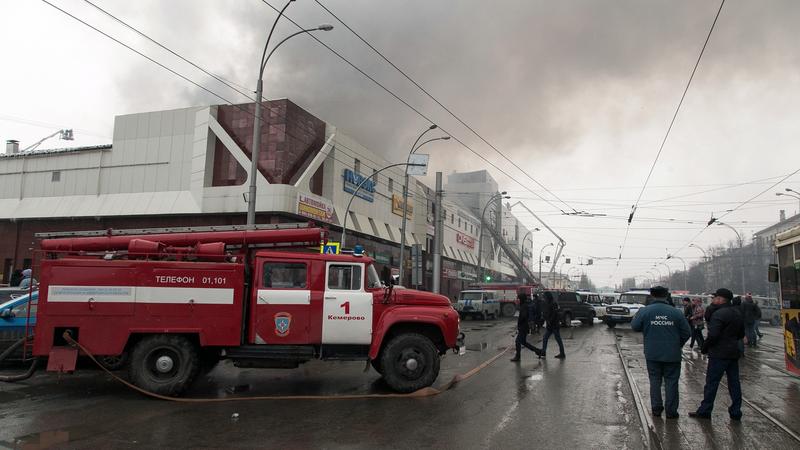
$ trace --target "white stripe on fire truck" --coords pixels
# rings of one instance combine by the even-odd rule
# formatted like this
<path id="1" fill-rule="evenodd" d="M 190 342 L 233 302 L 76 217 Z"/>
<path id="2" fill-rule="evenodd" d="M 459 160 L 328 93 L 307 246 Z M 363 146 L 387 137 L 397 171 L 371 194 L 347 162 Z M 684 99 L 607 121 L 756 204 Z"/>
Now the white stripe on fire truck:
<path id="1" fill-rule="evenodd" d="M 50 285 L 48 289 L 48 302 L 54 302 L 72 303 L 76 302 L 123 303 L 179 304 L 187 303 L 204 304 L 233 304 L 234 296 L 234 288 L 202 288 L 168 287 L 126 286 L 80 286 Z"/>
<path id="2" fill-rule="evenodd" d="M 281 305 L 310 305 L 310 290 L 294 289 L 258 289 L 258 304 Z"/>

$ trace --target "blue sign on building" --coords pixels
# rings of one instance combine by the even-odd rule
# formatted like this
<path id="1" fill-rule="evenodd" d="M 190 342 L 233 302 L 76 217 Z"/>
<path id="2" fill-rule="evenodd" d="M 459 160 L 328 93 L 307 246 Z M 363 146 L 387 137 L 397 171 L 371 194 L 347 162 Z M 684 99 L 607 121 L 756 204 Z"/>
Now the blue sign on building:
<path id="1" fill-rule="evenodd" d="M 363 182 L 361 188 L 356 195 L 360 198 L 369 202 L 374 202 L 375 185 L 376 186 L 375 180 L 371 179 L 364 181 L 366 177 L 353 171 L 352 169 L 346 168 L 343 173 L 344 183 L 344 191 L 353 194 L 359 185 Z"/>

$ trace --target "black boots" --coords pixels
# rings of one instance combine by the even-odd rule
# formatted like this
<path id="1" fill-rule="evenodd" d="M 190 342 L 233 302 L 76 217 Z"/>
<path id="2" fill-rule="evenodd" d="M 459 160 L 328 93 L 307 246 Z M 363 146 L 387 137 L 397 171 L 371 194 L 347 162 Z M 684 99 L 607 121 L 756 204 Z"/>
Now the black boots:
<path id="1" fill-rule="evenodd" d="M 509 360 L 512 362 L 519 362 L 520 360 L 520 354 L 518 353 L 511 359 Z"/>

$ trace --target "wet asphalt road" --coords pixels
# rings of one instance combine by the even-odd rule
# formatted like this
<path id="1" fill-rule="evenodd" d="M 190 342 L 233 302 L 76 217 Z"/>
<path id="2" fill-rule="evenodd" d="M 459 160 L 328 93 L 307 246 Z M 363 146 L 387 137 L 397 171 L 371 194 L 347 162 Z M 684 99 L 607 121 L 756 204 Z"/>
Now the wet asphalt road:
<path id="1" fill-rule="evenodd" d="M 551 448 L 643 448 L 646 439 L 614 341 L 620 334 L 624 352 L 634 374 L 637 357 L 641 357 L 640 337 L 622 327 L 612 331 L 599 324 L 562 330 L 568 356 L 564 361 L 552 358 L 558 351 L 552 339 L 548 359 L 540 361 L 530 352 L 524 353 L 521 365 L 509 362 L 512 350 L 475 375 L 439 395 L 426 398 L 375 398 L 352 400 L 276 400 L 215 403 L 176 403 L 149 399 L 129 390 L 103 373 L 89 369 L 62 376 L 40 372 L 30 380 L 17 384 L 0 384 L 0 446 L 20 448 L 62 447 L 66 448 L 193 447 L 216 448 Z M 196 383 L 186 398 L 226 398 L 269 395 L 308 395 L 383 394 L 389 391 L 374 370 L 365 371 L 362 363 L 313 362 L 294 370 L 236 369 L 224 363 Z M 467 355 L 446 355 L 436 387 L 443 387 L 456 375 L 465 373 L 513 344 L 513 320 L 462 322 L 468 337 Z M 756 436 L 741 429 L 754 426 L 748 416 L 739 431 L 726 426 L 704 431 L 686 417 L 671 435 L 675 447 L 693 447 L 695 443 L 707 447 L 728 447 L 739 435 Z M 764 388 L 764 401 L 785 412 L 786 419 L 797 417 L 799 401 L 788 404 L 782 399 L 798 388 L 781 392 L 778 387 Z M 686 366 L 682 391 L 696 391 L 704 369 Z M 760 421 L 757 430 L 768 434 L 772 448 L 782 448 L 791 442 Z M 761 447 L 754 436 L 745 441 L 748 447 Z M 682 436 L 699 431 L 700 436 L 692 441 Z M 646 399 L 646 377 L 638 383 Z M 778 389 L 774 397 L 765 396 L 768 389 Z M 686 413 L 689 403 L 684 400 L 681 413 Z M 773 373 L 779 384 L 787 381 Z"/>

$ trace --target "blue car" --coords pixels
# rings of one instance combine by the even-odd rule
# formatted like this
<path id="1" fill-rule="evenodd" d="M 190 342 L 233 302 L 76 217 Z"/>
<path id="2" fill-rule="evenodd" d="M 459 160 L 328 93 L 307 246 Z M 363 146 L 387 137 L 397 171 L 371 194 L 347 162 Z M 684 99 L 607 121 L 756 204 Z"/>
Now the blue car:
<path id="1" fill-rule="evenodd" d="M 36 322 L 36 303 L 30 305 L 30 300 L 38 301 L 38 290 L 30 294 L 25 294 L 0 304 L 0 352 L 2 352 L 25 335 L 26 325 L 29 329 L 27 333 L 32 334 L 32 328 Z M 22 354 L 21 350 L 11 355 L 11 359 L 19 359 Z M 28 308 L 30 307 L 30 319 L 28 319 Z"/>

